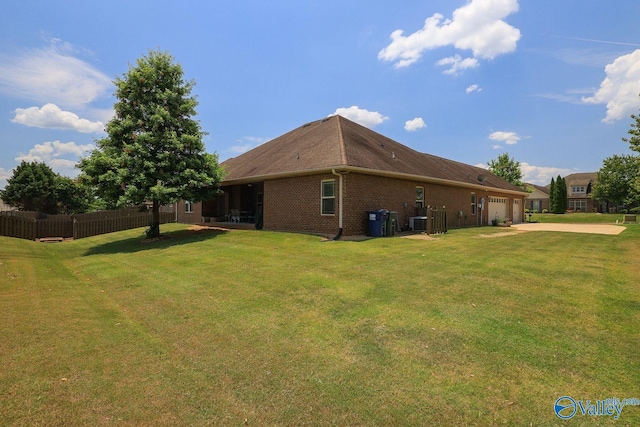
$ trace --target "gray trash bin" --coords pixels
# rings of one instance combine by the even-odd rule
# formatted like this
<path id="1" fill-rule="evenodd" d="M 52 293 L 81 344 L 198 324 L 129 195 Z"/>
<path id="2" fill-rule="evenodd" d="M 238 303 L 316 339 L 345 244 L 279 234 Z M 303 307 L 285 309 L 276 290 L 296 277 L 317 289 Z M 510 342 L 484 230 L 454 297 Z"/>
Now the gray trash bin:
<path id="1" fill-rule="evenodd" d="M 386 232 L 385 236 L 390 237 L 395 235 L 395 232 L 398 221 L 398 212 L 393 211 L 389 211 L 388 218 L 387 216 L 386 223 Z"/>

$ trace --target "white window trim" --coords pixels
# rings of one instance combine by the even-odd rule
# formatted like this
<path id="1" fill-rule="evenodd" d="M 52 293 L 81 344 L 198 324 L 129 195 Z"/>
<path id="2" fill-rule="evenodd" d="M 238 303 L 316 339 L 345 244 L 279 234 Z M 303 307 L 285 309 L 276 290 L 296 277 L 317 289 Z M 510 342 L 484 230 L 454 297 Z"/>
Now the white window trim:
<path id="1" fill-rule="evenodd" d="M 335 198 L 336 200 L 335 192 L 336 188 L 335 179 L 327 179 L 325 180 L 321 180 L 321 195 L 320 212 L 321 216 L 335 216 L 336 207 L 336 203 Z M 334 206 L 333 213 L 324 213 L 323 210 L 324 204 L 324 200 L 328 200 L 326 199 L 333 199 L 334 203 Z M 333 189 L 334 187 L 333 196 L 325 196 L 323 192 L 324 188 L 324 184 L 329 182 L 333 183 Z"/>
<path id="2" fill-rule="evenodd" d="M 416 197 L 416 206 L 419 207 L 425 207 L 425 190 L 423 186 L 417 186 L 415 187 Z M 422 191 L 422 200 L 419 200 L 417 197 L 418 189 L 421 189 Z"/>
<path id="3" fill-rule="evenodd" d="M 477 211 L 477 196 L 475 192 L 472 192 L 471 195 L 471 215 L 476 215 Z"/>
<path id="4" fill-rule="evenodd" d="M 185 214 L 192 214 L 193 212 L 193 202 L 189 201 L 190 200 L 185 200 Z"/>

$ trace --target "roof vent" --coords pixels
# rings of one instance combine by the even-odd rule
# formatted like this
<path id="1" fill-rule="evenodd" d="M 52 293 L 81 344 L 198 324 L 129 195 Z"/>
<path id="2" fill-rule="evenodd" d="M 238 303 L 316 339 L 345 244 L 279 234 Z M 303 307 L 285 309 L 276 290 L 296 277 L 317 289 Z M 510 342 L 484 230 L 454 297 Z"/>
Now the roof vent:
<path id="1" fill-rule="evenodd" d="M 396 160 L 394 159 L 396 159 L 395 152 L 392 152 L 392 159 Z"/>
<path id="2" fill-rule="evenodd" d="M 477 178 L 481 185 L 484 185 L 484 183 L 487 179 L 487 176 L 483 174 L 479 174 Z"/>

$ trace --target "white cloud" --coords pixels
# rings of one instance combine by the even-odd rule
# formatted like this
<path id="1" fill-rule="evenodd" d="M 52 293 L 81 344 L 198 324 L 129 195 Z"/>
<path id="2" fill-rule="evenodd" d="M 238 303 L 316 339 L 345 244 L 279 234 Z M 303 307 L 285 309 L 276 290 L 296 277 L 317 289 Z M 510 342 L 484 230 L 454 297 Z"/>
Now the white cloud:
<path id="1" fill-rule="evenodd" d="M 526 162 L 521 162 L 520 167 L 524 182 L 545 186 L 550 183 L 551 179 L 557 177 L 558 175 L 565 176 L 573 172 L 571 169 L 563 168 L 539 166 L 530 165 Z"/>
<path id="2" fill-rule="evenodd" d="M 74 113 L 68 111 L 64 111 L 54 104 L 49 103 L 40 108 L 35 106 L 24 109 L 18 107 L 15 111 L 15 116 L 12 122 L 28 126 L 51 129 L 73 130 L 85 133 L 99 133 L 104 131 L 104 124 L 99 121 L 94 122 L 81 118 Z"/>
<path id="3" fill-rule="evenodd" d="M 523 137 L 514 132 L 497 131 L 489 134 L 489 139 L 496 141 L 503 142 L 508 145 L 512 145 L 517 144 L 519 140 L 523 138 Z"/>
<path id="4" fill-rule="evenodd" d="M 400 68 L 407 67 L 419 60 L 424 51 L 446 46 L 453 46 L 458 49 L 465 50 L 471 50 L 475 58 L 492 59 L 499 55 L 515 51 L 517 43 L 521 37 L 520 30 L 506 23 L 503 19 L 519 10 L 518 0 L 473 0 L 464 6 L 454 11 L 452 19 L 444 19 L 443 15 L 437 13 L 426 19 L 423 28 L 408 36 L 403 36 L 403 30 L 397 30 L 391 33 L 392 42 L 378 53 L 378 59 L 386 61 L 395 61 L 394 68 Z"/>
<path id="5" fill-rule="evenodd" d="M 564 176 L 574 172 L 573 170 L 565 168 L 538 166 L 531 165 L 526 162 L 520 162 L 520 169 L 522 173 L 522 181 L 533 184 L 544 186 L 550 183 L 552 177 L 554 178 L 559 175 Z M 489 164 L 479 163 L 473 166 L 489 170 Z"/>
<path id="6" fill-rule="evenodd" d="M 410 120 L 406 121 L 404 129 L 410 132 L 416 131 L 419 129 L 424 128 L 426 127 L 426 123 L 424 121 L 421 117 L 417 117 L 417 118 Z"/>
<path id="7" fill-rule="evenodd" d="M 248 136 L 237 140 L 238 145 L 231 146 L 227 151 L 232 153 L 236 155 L 242 154 L 270 140 L 269 138 L 255 137 Z"/>
<path id="8" fill-rule="evenodd" d="M 54 40 L 47 48 L 27 50 L 15 56 L 0 55 L 0 93 L 17 98 L 30 100 L 43 103 L 51 102 L 68 107 L 76 107 L 85 105 L 108 94 L 113 85 L 110 78 L 86 62 L 71 55 L 76 53 L 69 44 Z"/>
<path id="9" fill-rule="evenodd" d="M 0 167 L 0 189 L 2 189 L 6 187 L 8 179 L 13 175 L 12 171 L 5 170 L 4 168 Z"/>
<path id="10" fill-rule="evenodd" d="M 473 84 L 466 88 L 466 93 L 469 94 L 475 92 L 480 92 L 483 90 L 477 84 Z"/>
<path id="11" fill-rule="evenodd" d="M 441 66 L 450 66 L 447 70 L 443 71 L 443 74 L 453 75 L 457 76 L 460 72 L 470 68 L 475 68 L 479 66 L 479 61 L 474 58 L 463 58 L 459 55 L 454 55 L 456 56 L 444 58 L 436 62 L 436 65 Z"/>
<path id="12" fill-rule="evenodd" d="M 338 115 L 342 116 L 371 129 L 389 119 L 378 112 L 374 112 L 359 108 L 358 106 L 352 106 L 348 108 L 338 108 L 334 113 L 329 115 L 328 117 Z"/>
<path id="13" fill-rule="evenodd" d="M 19 162 L 23 161 L 30 162 L 43 162 L 50 166 L 56 173 L 68 176 L 75 176 L 79 172 L 74 168 L 80 158 L 84 157 L 95 148 L 93 144 L 89 144 L 77 145 L 74 141 L 63 143 L 59 141 L 48 141 L 41 144 L 37 144 L 26 154 L 21 153 L 14 159 Z"/>
<path id="14" fill-rule="evenodd" d="M 503 146 L 496 144 L 492 146 L 492 149 L 496 150 L 498 149 L 502 149 L 503 147 Z"/>
<path id="15" fill-rule="evenodd" d="M 607 112 L 606 116 L 602 121 L 606 123 L 611 123 L 636 113 L 640 104 L 640 99 L 638 95 L 640 92 L 640 48 L 633 52 L 619 57 L 605 67 L 606 78 L 601 82 L 600 87 L 592 97 L 583 97 L 582 102 L 592 104 L 606 104 Z"/>

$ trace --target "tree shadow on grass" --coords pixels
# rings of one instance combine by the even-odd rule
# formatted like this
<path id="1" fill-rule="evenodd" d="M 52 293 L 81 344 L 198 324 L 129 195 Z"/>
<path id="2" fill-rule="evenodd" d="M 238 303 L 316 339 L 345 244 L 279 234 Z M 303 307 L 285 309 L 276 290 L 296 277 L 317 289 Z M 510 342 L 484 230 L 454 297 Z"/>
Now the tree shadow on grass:
<path id="1" fill-rule="evenodd" d="M 224 229 L 203 227 L 197 228 L 192 228 L 185 230 L 180 230 L 164 233 L 158 238 L 150 239 L 146 239 L 142 236 L 120 240 L 94 246 L 87 250 L 83 255 L 85 256 L 107 254 L 113 254 L 134 253 L 151 250 L 159 250 L 177 246 L 181 246 L 208 240 L 229 232 L 229 230 Z"/>

